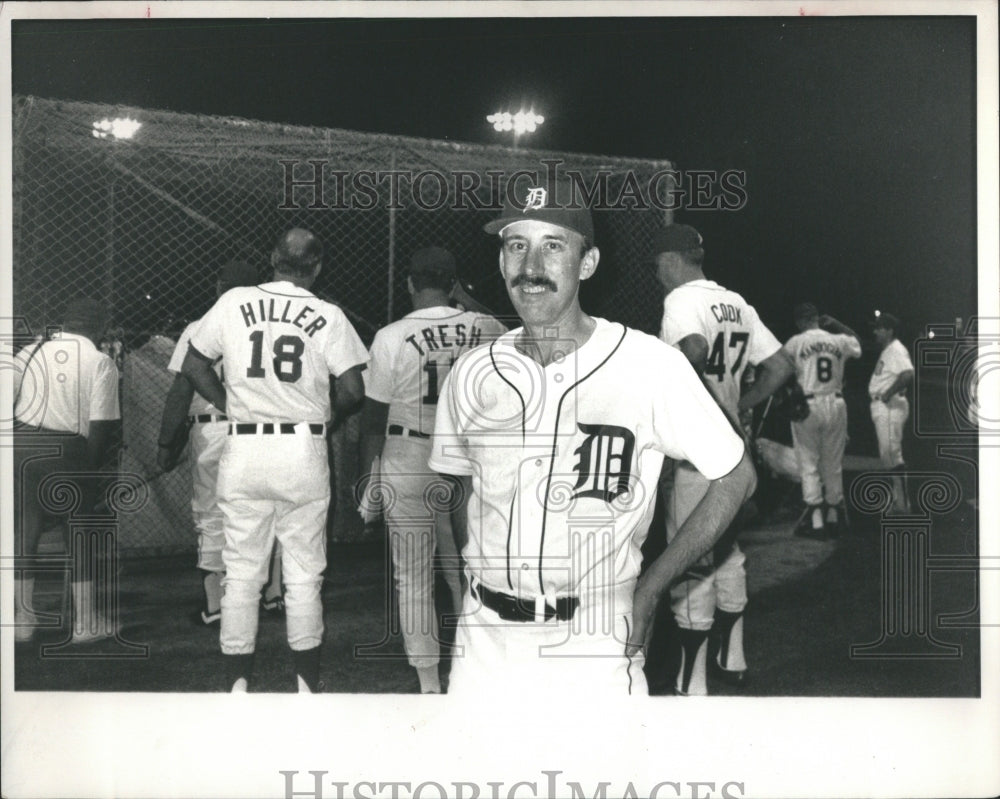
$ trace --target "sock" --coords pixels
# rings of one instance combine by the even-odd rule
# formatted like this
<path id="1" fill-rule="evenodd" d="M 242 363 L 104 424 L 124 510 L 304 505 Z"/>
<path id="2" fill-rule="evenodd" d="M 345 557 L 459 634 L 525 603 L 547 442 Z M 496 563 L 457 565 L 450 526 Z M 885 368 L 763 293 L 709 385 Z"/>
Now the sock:
<path id="1" fill-rule="evenodd" d="M 421 693 L 440 693 L 441 689 L 438 666 L 438 663 L 431 666 L 419 667 L 416 669 L 418 677 L 420 683 Z"/>
<path id="2" fill-rule="evenodd" d="M 220 612 L 221 606 L 222 589 L 221 582 L 223 576 L 223 572 L 206 572 L 203 579 L 203 585 L 205 597 L 205 604 L 206 610 L 210 613 Z"/>
<path id="3" fill-rule="evenodd" d="M 717 609 L 715 613 L 715 625 L 720 636 L 720 646 L 716 662 L 722 668 L 729 671 L 744 671 L 747 667 L 743 646 L 743 612 L 734 613 Z"/>
<path id="4" fill-rule="evenodd" d="M 821 506 L 817 506 L 812 509 L 812 528 L 815 530 L 821 529 L 824 525 L 822 508 Z"/>
<path id="5" fill-rule="evenodd" d="M 681 628 L 679 632 L 681 647 L 681 662 L 676 684 L 677 691 L 683 695 L 694 696 L 703 696 L 707 695 L 706 663 L 708 630 L 693 630 Z"/>
<path id="6" fill-rule="evenodd" d="M 837 524 L 839 520 L 838 507 L 836 504 L 830 504 L 827 509 L 826 518 L 826 522 L 829 524 Z"/>
<path id="7" fill-rule="evenodd" d="M 254 652 L 244 654 L 230 655 L 224 654 L 226 686 L 232 692 L 246 692 L 250 675 L 252 671 Z"/>
<path id="8" fill-rule="evenodd" d="M 320 647 L 316 646 L 310 649 L 297 651 L 293 650 L 293 660 L 298 680 L 298 692 L 318 693 L 320 688 L 319 672 L 320 662 Z M 306 690 L 303 692 L 303 683 Z"/>
<path id="9" fill-rule="evenodd" d="M 99 628 L 100 620 L 95 612 L 94 601 L 93 581 L 89 580 L 78 581 L 74 580 L 72 584 L 73 614 L 73 634 L 86 636 L 103 633 Z"/>
<path id="10" fill-rule="evenodd" d="M 37 620 L 33 611 L 33 597 L 34 577 L 15 578 L 15 640 L 24 642 L 32 638 Z"/>

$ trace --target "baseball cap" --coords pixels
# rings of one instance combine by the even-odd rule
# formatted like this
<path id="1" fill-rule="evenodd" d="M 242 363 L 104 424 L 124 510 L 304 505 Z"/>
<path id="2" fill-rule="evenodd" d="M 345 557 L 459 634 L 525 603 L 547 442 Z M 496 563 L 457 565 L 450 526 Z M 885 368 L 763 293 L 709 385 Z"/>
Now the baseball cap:
<path id="1" fill-rule="evenodd" d="M 818 317 L 819 313 L 817 306 L 814 304 L 806 301 L 795 306 L 793 313 L 795 319 L 806 319 L 814 317 Z"/>
<path id="2" fill-rule="evenodd" d="M 649 259 L 654 260 L 659 254 L 671 252 L 682 252 L 696 249 L 703 246 L 703 238 L 697 230 L 690 226 L 682 224 L 672 224 L 654 231 L 651 251 Z"/>
<path id="3" fill-rule="evenodd" d="M 231 288 L 241 286 L 252 286 L 257 284 L 258 280 L 256 269 L 248 263 L 243 261 L 233 260 L 223 265 L 219 270 L 217 280 L 224 286 Z"/>
<path id="4" fill-rule="evenodd" d="M 455 259 L 451 252 L 441 247 L 431 246 L 419 249 L 412 254 L 410 261 L 410 273 L 442 273 L 452 275 L 456 274 L 456 264 Z"/>
<path id="5" fill-rule="evenodd" d="M 589 207 L 568 207 L 576 204 L 574 194 L 569 184 L 559 183 L 554 197 L 547 186 L 522 184 L 515 184 L 513 195 L 509 191 L 505 192 L 504 205 L 500 217 L 484 225 L 484 231 L 491 234 L 498 234 L 509 225 L 522 220 L 536 220 L 560 226 L 579 233 L 591 244 L 595 241 L 593 221 Z"/>
<path id="6" fill-rule="evenodd" d="M 891 329 L 895 331 L 899 331 L 900 322 L 899 318 L 893 314 L 885 312 L 876 313 L 871 323 L 872 329 Z"/>

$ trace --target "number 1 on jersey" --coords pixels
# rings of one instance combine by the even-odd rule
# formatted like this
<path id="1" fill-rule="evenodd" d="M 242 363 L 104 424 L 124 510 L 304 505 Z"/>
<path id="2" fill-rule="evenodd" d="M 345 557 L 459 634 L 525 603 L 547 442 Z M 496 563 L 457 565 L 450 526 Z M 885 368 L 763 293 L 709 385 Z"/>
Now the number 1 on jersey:
<path id="1" fill-rule="evenodd" d="M 424 364 L 423 370 L 427 375 L 427 389 L 425 394 L 422 399 L 423 405 L 437 405 L 440 387 L 454 362 L 456 358 L 452 357 L 446 362 L 442 361 L 427 360 Z"/>

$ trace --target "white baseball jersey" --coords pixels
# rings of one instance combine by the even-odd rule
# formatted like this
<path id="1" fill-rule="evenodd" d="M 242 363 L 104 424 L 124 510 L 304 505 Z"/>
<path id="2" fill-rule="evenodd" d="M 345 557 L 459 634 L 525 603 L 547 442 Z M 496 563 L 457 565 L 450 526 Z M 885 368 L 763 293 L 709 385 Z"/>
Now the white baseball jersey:
<path id="1" fill-rule="evenodd" d="M 465 312 L 446 306 L 436 306 L 415 311 L 377 331 L 370 352 L 370 366 L 364 373 L 366 396 L 389 405 L 388 423 L 424 433 L 433 433 L 435 415 L 440 388 L 457 358 L 467 351 L 492 340 L 506 331 L 505 327 L 492 317 L 473 312 Z"/>
<path id="2" fill-rule="evenodd" d="M 740 462 L 744 446 L 681 353 L 650 336 L 598 318 L 592 336 L 581 348 L 544 367 L 515 348 L 521 327 L 459 358 L 442 388 L 429 465 L 443 474 L 472 475 L 472 494 L 468 507 L 468 542 L 462 553 L 471 572 L 486 588 L 523 597 L 608 594 L 611 589 L 628 610 L 641 563 L 641 546 L 649 529 L 663 456 L 692 461 L 710 480 L 726 475 Z"/>
<path id="3" fill-rule="evenodd" d="M 683 339 L 692 334 L 699 334 L 708 342 L 709 353 L 704 371 L 706 381 L 717 400 L 733 417 L 737 418 L 741 379 L 748 363 L 757 365 L 780 349 L 782 345 L 760 320 L 756 310 L 737 293 L 728 290 L 711 280 L 699 279 L 681 285 L 666 296 L 660 338 L 667 343 L 675 346 Z"/>
<path id="4" fill-rule="evenodd" d="M 870 397 L 880 395 L 890 388 L 900 374 L 904 372 L 913 370 L 913 365 L 906 347 L 897 339 L 893 339 L 882 351 L 870 380 L 868 389 Z"/>
<path id="5" fill-rule="evenodd" d="M 187 353 L 190 340 L 200 321 L 196 320 L 187 325 L 179 338 L 167 367 L 168 371 L 179 375 L 185 357 Z M 189 415 L 217 414 L 220 412 L 211 403 L 195 391 L 189 407 Z M 224 374 L 221 357 L 213 360 L 213 368 L 220 380 L 224 383 Z"/>
<path id="6" fill-rule="evenodd" d="M 814 328 L 793 336 L 784 346 L 785 351 L 793 360 L 796 370 L 797 379 L 806 395 L 821 395 L 841 392 L 843 388 L 843 375 L 846 359 L 861 357 L 861 345 L 856 337 L 845 334 L 835 334 L 818 328 Z"/>
<path id="7" fill-rule="evenodd" d="M 63 331 L 54 335 L 52 339 L 27 346 L 18 353 L 14 361 L 14 389 L 16 396 L 15 417 L 18 421 L 51 430 L 88 436 L 90 421 L 118 420 L 120 415 L 117 367 L 112 359 L 99 350 L 88 337 Z"/>
<path id="8" fill-rule="evenodd" d="M 191 339 L 191 347 L 210 360 L 223 356 L 227 394 L 227 415 L 236 422 L 327 422 L 330 417 L 330 375 L 339 376 L 351 368 L 368 361 L 367 351 L 344 314 L 338 307 L 287 281 L 231 289 L 224 294 L 201 320 Z"/>

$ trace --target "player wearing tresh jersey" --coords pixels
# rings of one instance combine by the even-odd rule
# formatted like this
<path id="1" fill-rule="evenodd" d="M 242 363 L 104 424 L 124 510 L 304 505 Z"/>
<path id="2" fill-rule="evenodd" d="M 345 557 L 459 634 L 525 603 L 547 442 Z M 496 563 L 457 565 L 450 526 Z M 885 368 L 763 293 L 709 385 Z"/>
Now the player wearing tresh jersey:
<path id="1" fill-rule="evenodd" d="M 579 302 L 580 282 L 594 275 L 599 258 L 590 211 L 575 205 L 565 186 L 562 200 L 545 186 L 522 187 L 506 196 L 504 211 L 484 229 L 501 237 L 499 268 L 522 326 L 462 356 L 453 367 L 441 391 L 429 464 L 438 471 L 459 476 L 466 490 L 466 517 L 459 514 L 456 535 L 470 580 L 458 631 L 448 692 L 479 701 L 511 701 L 531 717 L 535 704 L 553 700 L 578 702 L 648 693 L 643 671 L 644 649 L 657 603 L 672 581 L 714 545 L 754 486 L 754 471 L 742 442 L 682 356 L 653 337 L 584 313 Z M 710 487 L 671 546 L 638 578 L 664 456 L 690 460 L 703 470 Z"/>
<path id="2" fill-rule="evenodd" d="M 375 492 L 365 476 L 358 490 L 364 504 L 372 493 L 385 496 L 384 511 L 387 520 L 404 643 L 409 664 L 416 669 L 422 693 L 440 693 L 438 626 L 433 596 L 434 574 L 432 570 L 435 548 L 440 557 L 454 613 L 461 611 L 461 582 L 450 516 L 440 502 L 436 503 L 430 492 L 448 489 L 427 465 L 440 387 L 458 356 L 479 345 L 488 343 L 507 330 L 495 318 L 481 313 L 457 310 L 449 305 L 449 297 L 456 284 L 456 264 L 452 253 L 438 246 L 417 250 L 411 257 L 407 285 L 414 311 L 378 331 L 370 351 L 370 364 L 365 373 L 366 398 L 363 417 L 362 464 L 371 464 L 379 456 L 379 468 L 373 471 L 386 489 Z"/>
<path id="3" fill-rule="evenodd" d="M 848 359 L 861 357 L 861 344 L 855 332 L 829 315 L 820 316 L 817 307 L 811 303 L 802 303 L 794 309 L 795 323 L 801 332 L 789 339 L 783 347 L 795 365 L 797 379 L 809 404 L 809 414 L 803 421 L 793 421 L 791 425 L 792 435 L 802 486 L 803 498 L 808 510 L 796 530 L 796 534 L 811 537 L 823 537 L 829 533 L 836 533 L 846 522 L 846 512 L 843 506 L 842 462 L 847 441 L 847 407 L 842 395 L 844 366 Z"/>
<path id="4" fill-rule="evenodd" d="M 251 677 L 258 625 L 258 603 L 275 537 L 282 544 L 287 633 L 300 693 L 320 690 L 319 659 L 323 622 L 320 589 L 326 562 L 326 522 L 330 496 L 330 479 L 326 433 L 331 416 L 330 388 L 333 375 L 337 414 L 344 413 L 361 401 L 364 391 L 361 371 L 367 362 L 366 350 L 342 310 L 308 291 L 322 268 L 323 245 L 308 231 L 294 228 L 280 237 L 271 255 L 274 281 L 252 287 L 236 288 L 223 295 L 201 320 L 181 369 L 203 396 L 229 417 L 229 433 L 220 458 L 217 491 L 224 518 L 223 587 L 220 640 L 226 663 L 227 690 L 245 692 Z M 211 365 L 221 355 L 226 384 L 223 388 Z"/>
<path id="5" fill-rule="evenodd" d="M 739 414 L 756 406 L 788 380 L 794 369 L 777 340 L 742 296 L 706 279 L 703 272 L 704 249 L 701 235 L 693 227 L 675 224 L 655 232 L 651 258 L 659 280 L 666 290 L 660 339 L 679 348 L 704 381 L 734 426 L 738 427 Z M 718 650 L 712 662 L 719 677 L 736 686 L 746 683 L 747 667 L 743 645 L 743 614 L 747 603 L 745 558 L 733 535 L 725 537 L 723 545 L 697 563 L 671 591 L 672 607 L 680 632 L 682 655 L 674 690 L 679 695 L 707 695 L 708 632 L 712 631 Z M 709 483 L 690 463 L 675 464 L 673 493 L 667 500 L 667 538 L 669 551 L 680 527 L 703 499 Z M 740 397 L 741 378 L 748 365 L 763 367 L 752 387 Z"/>

